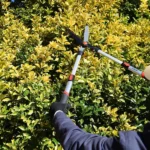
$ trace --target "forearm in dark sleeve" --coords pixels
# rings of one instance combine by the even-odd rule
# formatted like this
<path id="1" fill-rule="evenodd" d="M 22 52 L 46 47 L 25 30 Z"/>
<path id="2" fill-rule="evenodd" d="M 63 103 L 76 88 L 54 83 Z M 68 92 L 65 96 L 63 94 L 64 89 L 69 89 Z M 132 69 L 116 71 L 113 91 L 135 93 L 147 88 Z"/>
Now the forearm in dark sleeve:
<path id="1" fill-rule="evenodd" d="M 111 149 L 112 150 L 112 147 L 117 147 L 113 144 L 115 143 L 114 140 L 115 140 L 114 138 L 110 138 L 104 137 L 98 135 L 92 134 L 85 132 L 78 127 L 62 112 L 58 112 L 54 118 L 54 124 L 57 136 L 58 136 L 58 139 L 62 145 L 65 150 L 102 150 L 107 150 Z"/>

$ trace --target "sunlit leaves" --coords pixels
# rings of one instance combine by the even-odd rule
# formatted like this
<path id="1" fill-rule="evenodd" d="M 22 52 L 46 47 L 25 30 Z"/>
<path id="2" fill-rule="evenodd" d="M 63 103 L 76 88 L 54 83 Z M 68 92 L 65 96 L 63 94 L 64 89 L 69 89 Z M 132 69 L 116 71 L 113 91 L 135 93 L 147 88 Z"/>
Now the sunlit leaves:
<path id="1" fill-rule="evenodd" d="M 150 30 L 149 11 L 146 0 L 142 0 L 139 9 L 135 10 L 139 18 L 133 22 L 129 23 L 129 16 L 124 16 L 118 11 L 120 6 L 120 1 L 114 0 L 93 0 L 79 1 L 69 0 L 65 1 L 59 0 L 55 1 L 37 0 L 36 2 L 29 0 L 25 2 L 25 7 L 19 7 L 15 8 L 9 7 L 9 3 L 2 0 L 2 7 L 4 15 L 0 16 L 0 112 L 1 123 L 0 125 L 1 139 L 3 142 L 3 149 L 61 149 L 60 145 L 54 137 L 54 132 L 49 121 L 49 108 L 50 104 L 58 99 L 60 92 L 64 88 L 69 75 L 76 58 L 79 48 L 66 31 L 66 26 L 72 30 L 83 39 L 83 31 L 86 24 L 88 24 L 90 29 L 89 41 L 92 45 L 97 46 L 104 51 L 123 61 L 127 61 L 142 71 L 149 62 Z M 102 135 L 117 136 L 119 130 L 125 130 L 142 129 L 141 124 L 145 123 L 148 119 L 149 107 L 149 83 L 143 79 L 129 72 L 111 60 L 92 51 L 86 48 L 79 65 L 70 95 L 69 100 L 72 104 L 73 109 L 67 114 L 86 131 Z"/>

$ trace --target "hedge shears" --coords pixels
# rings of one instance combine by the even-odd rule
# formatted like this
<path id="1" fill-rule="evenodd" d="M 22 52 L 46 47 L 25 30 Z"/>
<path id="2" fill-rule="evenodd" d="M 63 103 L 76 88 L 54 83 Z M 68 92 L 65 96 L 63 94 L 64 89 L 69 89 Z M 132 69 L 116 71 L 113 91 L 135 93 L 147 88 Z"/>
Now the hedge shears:
<path id="1" fill-rule="evenodd" d="M 74 66 L 73 67 L 72 71 L 68 79 L 66 87 L 61 96 L 60 102 L 62 103 L 66 103 L 69 97 L 69 95 L 73 82 L 73 81 L 75 77 L 76 72 L 79 65 L 80 60 L 83 54 L 85 47 L 84 47 L 81 45 L 78 52 L 75 62 Z M 87 26 L 85 26 L 84 35 L 84 39 L 83 41 L 85 44 L 88 43 L 89 33 L 89 27 Z"/>
<path id="2" fill-rule="evenodd" d="M 100 49 L 100 48 L 92 46 L 92 45 L 88 43 L 89 33 L 89 27 L 87 26 L 85 26 L 84 35 L 84 40 L 83 40 L 72 31 L 71 30 L 67 28 L 67 30 L 71 37 L 76 40 L 77 44 L 80 45 L 79 51 L 74 65 L 73 68 L 73 69 L 68 79 L 68 81 L 65 89 L 61 97 L 60 102 L 62 103 L 66 103 L 69 97 L 69 95 L 75 76 L 80 60 L 85 48 L 88 48 L 96 52 L 101 54 L 106 57 L 110 59 L 124 67 L 125 69 L 129 70 L 134 73 L 148 80 L 150 80 L 150 66 L 146 67 L 144 71 L 140 71 L 140 70 L 132 66 L 128 63 L 124 61 L 122 61 L 108 54 Z"/>

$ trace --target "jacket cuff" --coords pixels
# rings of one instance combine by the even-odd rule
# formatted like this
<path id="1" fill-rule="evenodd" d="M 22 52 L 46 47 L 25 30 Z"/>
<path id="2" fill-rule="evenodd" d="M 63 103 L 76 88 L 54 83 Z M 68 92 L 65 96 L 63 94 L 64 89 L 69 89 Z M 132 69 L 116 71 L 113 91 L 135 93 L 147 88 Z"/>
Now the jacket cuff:
<path id="1" fill-rule="evenodd" d="M 57 113 L 62 112 L 63 114 L 63 111 L 62 110 L 58 110 L 54 113 L 54 117 L 55 117 Z"/>

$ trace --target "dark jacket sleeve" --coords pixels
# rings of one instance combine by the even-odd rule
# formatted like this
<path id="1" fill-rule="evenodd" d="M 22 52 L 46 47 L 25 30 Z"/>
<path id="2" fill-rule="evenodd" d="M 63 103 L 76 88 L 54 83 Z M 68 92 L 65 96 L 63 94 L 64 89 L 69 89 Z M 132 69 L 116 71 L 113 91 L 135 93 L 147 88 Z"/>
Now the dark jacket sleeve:
<path id="1" fill-rule="evenodd" d="M 88 133 L 82 130 L 77 126 L 62 112 L 59 112 L 55 115 L 54 120 L 54 126 L 56 130 L 56 133 L 58 137 L 59 142 L 60 142 L 65 150 L 149 150 L 150 142 L 149 143 L 150 136 L 150 132 L 148 131 L 143 132 L 127 131 L 123 131 L 119 132 L 119 138 L 114 137 L 110 138 L 93 134 Z"/>
<path id="2" fill-rule="evenodd" d="M 58 112 L 54 118 L 54 125 L 59 142 L 60 142 L 65 150 L 121 150 L 120 144 L 119 144 L 117 139 L 115 138 L 110 138 L 104 137 L 97 135 L 88 133 L 82 130 L 77 126 L 62 112 Z"/>

